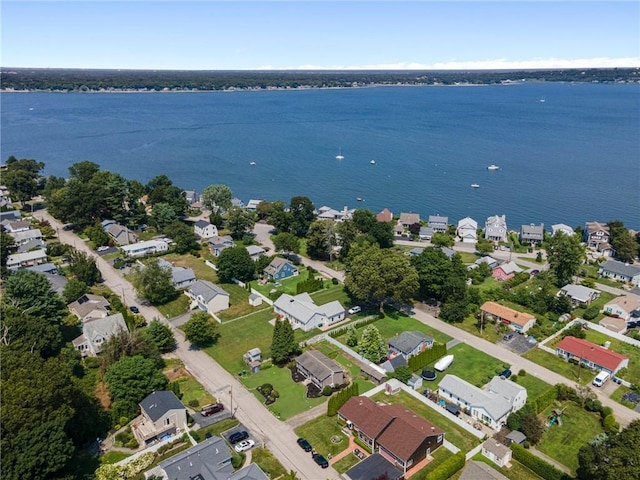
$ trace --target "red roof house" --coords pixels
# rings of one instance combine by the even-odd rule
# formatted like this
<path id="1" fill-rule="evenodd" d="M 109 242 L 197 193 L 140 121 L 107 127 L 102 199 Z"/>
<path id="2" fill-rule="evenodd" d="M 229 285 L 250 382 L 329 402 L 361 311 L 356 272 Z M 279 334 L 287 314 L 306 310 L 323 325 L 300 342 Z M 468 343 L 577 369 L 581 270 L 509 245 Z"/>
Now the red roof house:
<path id="1" fill-rule="evenodd" d="M 582 363 L 590 368 L 606 371 L 613 374 L 622 368 L 628 367 L 629 358 L 622 355 L 592 343 L 585 340 L 576 338 L 572 336 L 567 336 L 556 346 L 556 353 L 563 358 L 580 360 Z"/>

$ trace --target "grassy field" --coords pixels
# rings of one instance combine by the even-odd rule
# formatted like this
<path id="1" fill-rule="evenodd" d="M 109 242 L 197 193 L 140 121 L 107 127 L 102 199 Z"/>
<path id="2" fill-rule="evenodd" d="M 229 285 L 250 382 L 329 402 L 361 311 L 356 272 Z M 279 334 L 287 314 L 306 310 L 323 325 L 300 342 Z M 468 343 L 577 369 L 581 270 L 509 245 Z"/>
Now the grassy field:
<path id="1" fill-rule="evenodd" d="M 533 348 L 522 356 L 538 364 L 563 376 L 571 381 L 579 382 L 584 385 L 590 382 L 595 374 L 591 370 L 568 362 L 553 354 L 549 353 L 537 348 Z"/>
<path id="2" fill-rule="evenodd" d="M 371 400 L 393 404 L 402 404 L 426 420 L 445 432 L 445 438 L 450 442 L 465 452 L 470 450 L 481 443 L 480 439 L 475 437 L 444 416 L 437 413 L 433 409 L 406 393 L 401 391 L 398 395 L 387 396 L 383 391 L 371 397 Z"/>
<path id="3" fill-rule="evenodd" d="M 132 455 L 127 453 L 116 451 L 109 451 L 100 457 L 100 462 L 103 464 L 114 464 Z"/>
<path id="4" fill-rule="evenodd" d="M 505 366 L 501 361 L 482 352 L 466 344 L 458 344 L 448 351 L 448 353 L 454 355 L 454 360 L 451 366 L 444 372 L 438 372 L 438 378 L 432 382 L 425 382 L 424 387 L 435 389 L 439 383 L 446 374 L 453 374 L 479 387 L 483 386 L 494 376 L 504 370 Z M 428 369 L 436 363 L 424 367 Z"/>
<path id="5" fill-rule="evenodd" d="M 285 469 L 282 465 L 273 455 L 268 449 L 255 447 L 251 452 L 252 454 L 252 462 L 257 464 L 268 476 L 270 478 L 275 479 L 287 473 Z"/>
<path id="6" fill-rule="evenodd" d="M 562 418 L 562 426 L 554 425 L 546 429 L 541 441 L 536 448 L 568 467 L 574 472 L 578 466 L 577 454 L 580 448 L 595 436 L 603 431 L 600 423 L 599 414 L 588 412 L 572 402 L 567 402 L 560 408 L 565 408 Z M 550 406 L 543 413 L 544 420 L 552 411 L 554 406 Z"/>
<path id="7" fill-rule="evenodd" d="M 480 256 L 474 253 L 468 252 L 457 252 L 461 259 L 462 263 L 469 264 L 474 263 L 478 258 L 479 260 Z"/>
<path id="8" fill-rule="evenodd" d="M 171 253 L 163 256 L 162 258 L 170 262 L 176 266 L 191 268 L 194 272 L 197 279 L 202 280 L 207 280 L 217 284 L 218 278 L 215 270 L 207 266 L 202 258 L 195 257 L 191 255 L 187 255 Z"/>
<path id="9" fill-rule="evenodd" d="M 329 288 L 325 288 L 321 290 L 314 292 L 310 294 L 314 301 L 315 305 L 323 305 L 330 302 L 338 300 L 343 306 L 348 306 L 351 302 L 347 294 L 344 289 L 344 285 L 340 284 L 336 285 L 331 284 Z"/>
<path id="10" fill-rule="evenodd" d="M 175 359 L 166 359 L 163 372 L 170 381 L 177 381 L 180 387 L 180 391 L 183 395 L 181 399 L 182 403 L 189 406 L 192 401 L 198 401 L 197 405 L 192 407 L 196 409 L 201 406 L 213 403 L 217 400 L 208 392 L 204 388 L 184 367 L 183 363 L 179 360 Z"/>
<path id="11" fill-rule="evenodd" d="M 551 388 L 551 385 L 535 377 L 530 374 L 526 374 L 525 376 L 517 376 L 517 384 L 522 386 L 527 389 L 527 398 L 531 400 L 535 399 L 544 392 Z M 515 371 L 512 373 L 516 374 L 519 372 Z"/>
<path id="12" fill-rule="evenodd" d="M 340 426 L 338 423 L 337 416 L 329 417 L 322 415 L 295 429 L 295 433 L 300 437 L 306 438 L 315 450 L 326 458 L 329 453 L 333 456 L 338 454 L 348 447 L 349 443 L 348 438 L 343 434 Z M 331 442 L 332 437 L 340 441 L 336 443 Z"/>
<path id="13" fill-rule="evenodd" d="M 155 306 L 166 318 L 172 318 L 183 314 L 187 312 L 189 307 L 190 300 L 185 294 L 180 294 L 177 299 L 163 305 Z"/>
<path id="14" fill-rule="evenodd" d="M 272 310 L 271 306 L 265 303 L 256 307 L 251 306 L 248 301 L 250 291 L 236 284 L 219 284 L 222 289 L 229 293 L 230 299 L 229 297 L 230 306 L 229 308 L 216 314 L 222 321 L 225 321 L 248 315 L 263 310 Z"/>
<path id="15" fill-rule="evenodd" d="M 485 323 L 482 329 L 482 335 L 481 332 L 479 322 L 477 318 L 473 315 L 469 315 L 460 323 L 456 324 L 457 327 L 470 333 L 476 336 L 484 339 L 490 342 L 495 343 L 503 337 L 504 333 L 498 328 L 501 324 L 490 323 L 485 321 Z"/>

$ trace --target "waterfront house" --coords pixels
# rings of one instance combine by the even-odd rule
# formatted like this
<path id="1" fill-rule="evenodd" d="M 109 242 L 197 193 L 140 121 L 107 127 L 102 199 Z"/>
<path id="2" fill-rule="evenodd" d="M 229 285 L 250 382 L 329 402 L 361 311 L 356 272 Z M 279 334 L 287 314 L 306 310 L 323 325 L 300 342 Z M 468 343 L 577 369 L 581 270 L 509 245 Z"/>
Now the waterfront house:
<path id="1" fill-rule="evenodd" d="M 250 211 L 256 211 L 259 204 L 263 202 L 265 200 L 259 199 L 250 199 L 248 203 L 246 205 L 246 209 Z"/>
<path id="2" fill-rule="evenodd" d="M 223 250 L 227 248 L 233 247 L 234 243 L 232 237 L 228 235 L 223 236 L 215 236 L 209 240 L 209 247 L 211 252 L 214 256 L 218 257 Z"/>
<path id="3" fill-rule="evenodd" d="M 274 310 L 277 315 L 288 320 L 294 329 L 299 328 L 304 331 L 308 331 L 318 327 L 330 325 L 345 319 L 345 310 L 338 300 L 323 305 L 317 306 L 309 294 L 305 292 L 294 296 L 287 294 L 283 294 L 278 298 L 274 304 Z"/>
<path id="4" fill-rule="evenodd" d="M 331 220 L 335 222 L 342 222 L 351 218 L 352 218 L 355 209 L 350 209 L 346 206 L 341 210 L 339 211 L 327 206 L 324 206 L 318 209 L 317 216 L 318 220 Z"/>
<path id="5" fill-rule="evenodd" d="M 399 355 L 403 357 L 407 360 L 413 356 L 417 355 L 425 350 L 433 347 L 434 339 L 418 331 L 404 331 L 388 339 L 388 346 L 389 350 L 388 357 L 392 358 Z"/>
<path id="6" fill-rule="evenodd" d="M 207 239 L 218 236 L 218 230 L 216 226 L 207 221 L 203 220 L 197 220 L 194 225 L 194 232 L 202 239 Z"/>
<path id="7" fill-rule="evenodd" d="M 81 321 L 85 321 L 97 318 L 104 318 L 110 315 L 111 309 L 109 302 L 105 297 L 88 293 L 83 295 L 75 301 L 67 305 L 67 306 L 71 313 L 78 317 Z"/>
<path id="8" fill-rule="evenodd" d="M 415 224 L 420 224 L 420 215 L 416 213 L 404 213 L 404 212 L 400 214 L 400 217 L 396 225 L 395 231 L 397 235 L 409 235 L 409 227 Z"/>
<path id="9" fill-rule="evenodd" d="M 499 304 L 495 302 L 487 301 L 480 308 L 482 317 L 486 316 L 500 322 L 510 326 L 515 331 L 519 333 L 525 333 L 536 324 L 536 320 L 534 316 L 525 312 L 521 312 Z"/>
<path id="10" fill-rule="evenodd" d="M 391 222 L 393 219 L 393 215 L 392 213 L 389 209 L 385 208 L 379 213 L 378 213 L 376 217 L 377 221 L 382 222 Z"/>
<path id="11" fill-rule="evenodd" d="M 473 219 L 469 217 L 466 217 L 458 221 L 458 225 L 456 230 L 456 234 L 460 239 L 464 243 L 477 243 L 477 232 L 478 226 L 477 222 Z"/>
<path id="12" fill-rule="evenodd" d="M 87 319 L 82 322 L 82 334 L 72 341 L 74 348 L 80 352 L 82 356 L 95 356 L 100 353 L 105 342 L 121 332 L 127 332 L 128 329 L 123 317 L 122 312 L 102 318 L 95 318 Z"/>
<path id="13" fill-rule="evenodd" d="M 444 438 L 444 432 L 402 405 L 378 405 L 366 396 L 356 396 L 349 399 L 338 411 L 338 418 L 345 423 L 355 437 L 366 444 L 373 453 L 378 453 L 400 469 L 406 474 L 408 470 L 426 458 L 442 445 Z"/>
<path id="14" fill-rule="evenodd" d="M 503 444 L 492 438 L 491 438 L 482 443 L 482 455 L 488 458 L 500 467 L 504 467 L 511 461 L 512 455 L 512 450 Z"/>
<path id="15" fill-rule="evenodd" d="M 626 321 L 632 317 L 632 312 L 637 311 L 640 307 L 640 297 L 630 294 L 617 297 L 605 304 L 602 312 L 609 316 L 622 318 Z"/>
<path id="16" fill-rule="evenodd" d="M 185 193 L 185 197 L 189 205 L 194 205 L 194 204 L 199 202 L 199 197 L 196 191 L 187 190 L 183 193 Z"/>
<path id="17" fill-rule="evenodd" d="M 125 245 L 129 245 L 138 241 L 138 238 L 136 234 L 126 227 L 115 223 L 108 225 L 105 230 L 109 236 L 113 239 L 116 244 L 120 246 Z"/>
<path id="18" fill-rule="evenodd" d="M 493 269 L 492 277 L 499 281 L 504 281 L 514 277 L 516 273 L 520 273 L 523 271 L 515 262 L 511 261 L 502 264 Z"/>
<path id="19" fill-rule="evenodd" d="M 189 309 L 198 308 L 203 311 L 212 314 L 229 308 L 229 294 L 216 284 L 206 280 L 199 280 L 189 285 L 185 293 L 192 301 Z"/>
<path id="20" fill-rule="evenodd" d="M 147 445 L 162 439 L 187 430 L 187 413 L 186 408 L 172 391 L 154 391 L 142 400 L 139 405 L 141 410 L 141 416 L 135 419 L 131 425 L 133 433 L 141 445 Z"/>
<path id="21" fill-rule="evenodd" d="M 427 241 L 431 239 L 434 233 L 435 233 L 433 228 L 431 227 L 420 227 L 419 234 L 419 239 L 423 241 Z"/>
<path id="22" fill-rule="evenodd" d="M 600 276 L 623 282 L 629 283 L 635 286 L 640 286 L 640 267 L 621 262 L 614 260 L 608 260 L 598 267 L 598 273 Z"/>
<path id="23" fill-rule="evenodd" d="M 551 226 L 552 232 L 552 236 L 556 234 L 557 232 L 561 232 L 568 236 L 573 236 L 575 233 L 572 227 L 569 226 L 565 224 L 555 224 Z"/>
<path id="24" fill-rule="evenodd" d="M 263 271 L 265 277 L 272 281 L 277 281 L 296 276 L 300 273 L 298 269 L 293 263 L 286 259 L 280 257 L 276 257 L 271 262 Z"/>
<path id="25" fill-rule="evenodd" d="M 345 373 L 342 367 L 318 350 L 309 350 L 295 358 L 296 368 L 299 373 L 310 380 L 320 391 L 326 386 L 334 387 L 345 383 Z"/>
<path id="26" fill-rule="evenodd" d="M 584 241 L 588 247 L 593 248 L 597 248 L 600 243 L 608 243 L 610 236 L 610 231 L 608 226 L 599 222 L 594 221 L 592 222 L 586 222 L 584 232 Z"/>
<path id="27" fill-rule="evenodd" d="M 628 367 L 629 359 L 623 355 L 582 339 L 579 339 L 572 336 L 567 336 L 559 342 L 556 348 L 557 355 L 567 359 L 577 361 L 591 369 L 603 370 L 613 375 L 622 368 Z"/>
<path id="28" fill-rule="evenodd" d="M 559 290 L 558 295 L 563 295 L 569 298 L 574 306 L 578 306 L 589 305 L 595 300 L 600 297 L 600 291 L 580 285 L 571 284 L 567 284 Z"/>
<path id="29" fill-rule="evenodd" d="M 506 242 L 507 238 L 508 231 L 507 230 L 506 215 L 495 215 L 487 218 L 485 225 L 484 235 L 487 240 L 497 242 Z"/>
<path id="30" fill-rule="evenodd" d="M 537 225 L 533 224 L 523 225 L 521 227 L 519 236 L 520 242 L 530 244 L 531 246 L 538 245 L 542 243 L 544 239 L 544 224 Z"/>
<path id="31" fill-rule="evenodd" d="M 47 256 L 45 250 L 40 249 L 22 253 L 16 253 L 7 256 L 6 268 L 10 270 L 18 270 L 27 267 L 41 264 L 47 262 Z"/>
<path id="32" fill-rule="evenodd" d="M 446 233 L 448 226 L 448 217 L 444 216 L 436 215 L 430 215 L 428 218 L 428 226 L 432 228 L 435 232 L 439 232 Z"/>
<path id="33" fill-rule="evenodd" d="M 149 240 L 122 246 L 121 249 L 128 257 L 141 257 L 147 255 L 164 252 L 168 251 L 168 242 L 161 240 Z"/>

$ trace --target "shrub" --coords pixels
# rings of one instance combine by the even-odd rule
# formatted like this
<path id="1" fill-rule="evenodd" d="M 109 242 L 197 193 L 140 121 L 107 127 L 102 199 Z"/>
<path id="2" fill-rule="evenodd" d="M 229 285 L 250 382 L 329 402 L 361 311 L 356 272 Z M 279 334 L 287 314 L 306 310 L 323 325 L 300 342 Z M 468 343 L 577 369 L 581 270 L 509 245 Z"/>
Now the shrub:
<path id="1" fill-rule="evenodd" d="M 563 480 L 567 478 L 564 473 L 545 461 L 535 456 L 520 445 L 515 443 L 511 445 L 511 447 L 513 454 L 513 458 L 515 459 L 534 472 L 546 480 Z"/>
<path id="2" fill-rule="evenodd" d="M 322 389 L 322 395 L 325 396 L 331 396 L 332 392 L 332 388 L 328 385 Z"/>
<path id="3" fill-rule="evenodd" d="M 333 285 L 337 285 L 339 284 L 339 280 L 337 278 L 333 277 L 332 277 L 331 281 Z"/>
<path id="4" fill-rule="evenodd" d="M 140 446 L 135 438 L 133 438 L 126 444 L 127 448 L 134 449 L 136 449 Z"/>
<path id="5" fill-rule="evenodd" d="M 526 375 L 526 371 L 524 369 L 520 369 L 518 373 L 518 376 L 524 377 Z"/>
<path id="6" fill-rule="evenodd" d="M 594 320 L 599 313 L 599 309 L 598 306 L 592 305 L 592 306 L 588 307 L 583 314 L 583 318 L 587 320 Z"/>
<path id="7" fill-rule="evenodd" d="M 203 439 L 198 431 L 191 431 L 190 434 L 193 439 L 197 442 L 199 442 Z"/>
<path id="8" fill-rule="evenodd" d="M 279 392 L 275 389 L 271 391 L 271 396 L 276 399 L 279 398 Z"/>
<path id="9" fill-rule="evenodd" d="M 601 411 L 601 414 L 603 418 L 613 413 L 613 409 L 611 407 L 607 406 L 605 407 L 603 407 Z"/>
<path id="10" fill-rule="evenodd" d="M 610 414 L 605 417 L 604 417 L 603 423 L 603 427 L 606 433 L 612 434 L 618 432 L 620 427 L 619 425 L 616 421 L 614 416 Z"/>
<path id="11" fill-rule="evenodd" d="M 330 398 L 327 405 L 327 416 L 332 416 L 336 415 L 339 409 L 353 396 L 357 396 L 359 393 L 359 389 L 358 384 L 354 383 L 348 387 L 339 392 L 335 395 Z"/>
<path id="12" fill-rule="evenodd" d="M 122 425 L 126 425 L 128 422 L 128 418 L 123 416 L 119 418 L 119 423 Z"/>
<path id="13" fill-rule="evenodd" d="M 199 401 L 197 399 L 193 399 L 188 402 L 188 404 L 189 406 L 194 408 L 199 406 Z"/>
<path id="14" fill-rule="evenodd" d="M 465 463 L 465 455 L 463 452 L 459 452 L 446 460 L 426 475 L 425 480 L 447 480 L 464 467 Z"/>

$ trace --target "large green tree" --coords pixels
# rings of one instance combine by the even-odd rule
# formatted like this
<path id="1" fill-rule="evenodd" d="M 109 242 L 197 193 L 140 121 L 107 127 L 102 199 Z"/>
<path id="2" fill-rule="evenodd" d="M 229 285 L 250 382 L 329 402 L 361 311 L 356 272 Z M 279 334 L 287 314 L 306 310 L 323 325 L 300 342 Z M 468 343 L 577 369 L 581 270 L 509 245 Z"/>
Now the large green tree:
<path id="1" fill-rule="evenodd" d="M 286 319 L 276 319 L 272 336 L 271 353 L 272 360 L 278 365 L 282 365 L 289 361 L 293 356 L 300 353 L 300 348 L 294 337 L 294 332 L 290 322 Z"/>
<path id="2" fill-rule="evenodd" d="M 2 181 L 9 190 L 12 197 L 23 204 L 36 195 L 39 187 L 38 179 L 41 171 L 44 167 L 44 163 L 31 159 L 17 159 L 12 155 L 6 161 L 7 168 L 3 175 Z"/>
<path id="3" fill-rule="evenodd" d="M 255 264 L 247 250 L 243 245 L 229 248 L 223 250 L 218 258 L 216 265 L 218 269 L 218 277 L 222 283 L 230 283 L 234 278 L 241 281 L 247 281 L 253 279 L 255 272 Z"/>
<path id="4" fill-rule="evenodd" d="M 89 292 L 89 288 L 87 284 L 76 278 L 70 278 L 64 287 L 62 292 L 62 296 L 66 304 L 69 304 L 79 299 L 83 295 Z"/>
<path id="5" fill-rule="evenodd" d="M 50 320 L 33 315 L 9 302 L 0 304 L 0 334 L 5 345 L 9 345 L 12 349 L 32 353 L 37 353 L 43 358 L 48 358 L 57 355 L 60 351 L 64 343 L 59 324 Z"/>
<path id="6" fill-rule="evenodd" d="M 230 210 L 232 206 L 232 190 L 226 185 L 221 184 L 217 185 L 210 185 L 203 190 L 201 196 L 201 200 L 204 207 L 214 213 L 221 213 Z"/>
<path id="7" fill-rule="evenodd" d="M 300 248 L 300 239 L 294 235 L 288 232 L 282 232 L 273 236 L 272 239 L 276 251 L 286 253 L 298 253 Z"/>
<path id="8" fill-rule="evenodd" d="M 168 225 L 178 220 L 178 216 L 175 210 L 169 203 L 164 202 L 160 202 L 153 205 L 151 216 L 151 220 L 154 226 L 161 230 L 163 230 Z"/>
<path id="9" fill-rule="evenodd" d="M 136 329 L 130 332 L 127 330 L 122 329 L 113 335 L 103 344 L 100 358 L 102 362 L 102 368 L 107 369 L 124 357 L 131 357 L 139 355 L 154 362 L 157 367 L 161 367 L 163 363 L 161 356 L 160 351 L 146 329 Z"/>
<path id="10" fill-rule="evenodd" d="M 158 319 L 154 319 L 148 324 L 146 331 L 153 342 L 162 353 L 173 351 L 176 347 L 176 341 L 172 330 Z"/>
<path id="11" fill-rule="evenodd" d="M 69 256 L 69 269 L 75 278 L 89 286 L 92 286 L 101 281 L 102 277 L 96 263 L 95 258 L 79 250 L 73 250 Z"/>
<path id="12" fill-rule="evenodd" d="M 269 221 L 275 228 L 279 232 L 290 232 L 292 228 L 292 224 L 293 220 L 291 212 L 288 211 L 284 202 L 280 201 L 276 201 L 271 204 L 269 211 Z"/>
<path id="13" fill-rule="evenodd" d="M 139 296 L 148 300 L 152 303 L 161 305 L 170 301 L 176 298 L 178 293 L 173 284 L 172 273 L 169 268 L 165 268 L 160 265 L 157 259 L 151 259 L 142 267 L 134 267 L 133 272 L 133 284 Z"/>
<path id="14" fill-rule="evenodd" d="M 610 240 L 609 242 L 615 250 L 615 254 L 619 261 L 632 263 L 638 255 L 638 244 L 635 238 L 624 225 L 623 221 L 611 221 L 607 223 L 610 231 Z"/>
<path id="15" fill-rule="evenodd" d="M 580 268 L 583 263 L 585 254 L 585 248 L 577 235 L 568 236 L 562 232 L 556 232 L 547 243 L 547 256 L 550 270 L 555 276 L 557 280 L 557 286 L 561 287 L 572 282 L 573 276 L 579 272 Z"/>
<path id="16" fill-rule="evenodd" d="M 182 328 L 185 334 L 186 339 L 193 345 L 200 347 L 205 347 L 215 343 L 218 336 L 216 323 L 212 317 L 207 312 L 198 312 L 191 315 L 190 319 L 184 324 Z"/>
<path id="17" fill-rule="evenodd" d="M 15 243 L 13 237 L 8 234 L 3 231 L 5 230 L 0 230 L 0 275 L 2 279 L 9 273 L 6 267 L 7 259 L 15 247 Z"/>
<path id="18" fill-rule="evenodd" d="M 164 232 L 174 241 L 174 250 L 176 253 L 183 254 L 189 252 L 197 252 L 200 247 L 197 236 L 192 228 L 190 228 L 184 223 L 182 221 L 176 220 L 164 228 Z"/>
<path id="19" fill-rule="evenodd" d="M 291 216 L 291 228 L 294 234 L 301 237 L 306 235 L 310 225 L 315 220 L 316 216 L 314 212 L 315 208 L 313 204 L 309 198 L 304 196 L 295 196 L 291 198 L 289 209 Z"/>
<path id="20" fill-rule="evenodd" d="M 43 319 L 49 323 L 58 323 L 64 315 L 64 306 L 59 296 L 52 290 L 51 285 L 45 275 L 34 271 L 24 270 L 20 270 L 9 276 L 5 282 L 4 287 L 4 297 L 3 301 L 9 303 L 26 314 Z"/>
<path id="21" fill-rule="evenodd" d="M 375 325 L 367 325 L 364 329 L 360 340 L 357 347 L 357 351 L 363 356 L 376 364 L 381 362 L 386 358 L 388 351 L 387 344 Z"/>
<path id="22" fill-rule="evenodd" d="M 452 262 L 440 248 L 431 247 L 427 247 L 418 255 L 411 258 L 411 263 L 417 271 L 419 280 L 419 293 L 421 298 L 426 299 L 435 299 L 441 302 L 445 297 L 445 285 L 453 270 Z"/>
<path id="23" fill-rule="evenodd" d="M 228 212 L 226 222 L 226 226 L 230 231 L 234 238 L 239 239 L 243 237 L 247 232 L 251 231 L 255 223 L 254 213 L 239 207 L 232 207 Z"/>
<path id="24" fill-rule="evenodd" d="M 330 220 L 321 220 L 310 223 L 306 236 L 306 240 L 307 252 L 310 258 L 315 259 L 330 259 L 333 248 L 336 244 L 335 227 L 335 223 Z"/>

